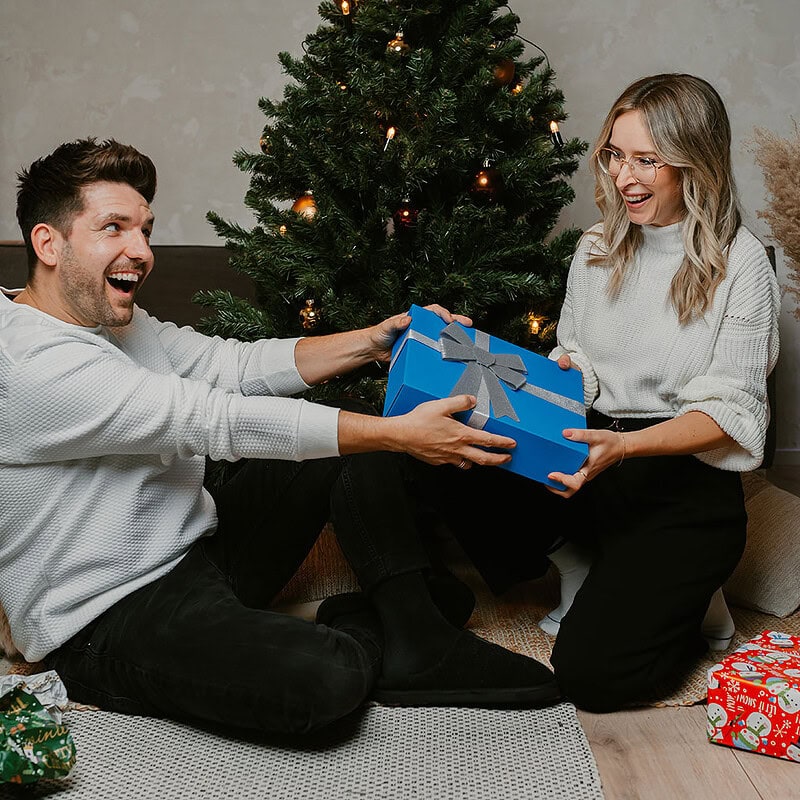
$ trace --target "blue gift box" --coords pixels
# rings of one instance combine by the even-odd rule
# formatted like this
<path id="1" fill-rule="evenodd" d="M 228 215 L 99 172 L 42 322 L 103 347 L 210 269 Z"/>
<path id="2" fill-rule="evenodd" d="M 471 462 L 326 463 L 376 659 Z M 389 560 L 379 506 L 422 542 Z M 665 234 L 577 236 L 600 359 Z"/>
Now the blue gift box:
<path id="1" fill-rule="evenodd" d="M 581 373 L 574 369 L 562 370 L 556 362 L 475 329 L 455 323 L 448 325 L 435 313 L 414 305 L 409 312 L 413 322 L 394 345 L 383 415 L 394 416 L 408 412 L 422 402 L 459 394 L 473 394 L 479 399 L 476 408 L 457 417 L 471 426 L 513 438 L 517 443 L 511 461 L 501 467 L 557 488 L 564 488 L 546 477 L 551 472 L 576 473 L 588 455 L 588 445 L 563 438 L 562 431 L 567 428 L 586 428 Z"/>

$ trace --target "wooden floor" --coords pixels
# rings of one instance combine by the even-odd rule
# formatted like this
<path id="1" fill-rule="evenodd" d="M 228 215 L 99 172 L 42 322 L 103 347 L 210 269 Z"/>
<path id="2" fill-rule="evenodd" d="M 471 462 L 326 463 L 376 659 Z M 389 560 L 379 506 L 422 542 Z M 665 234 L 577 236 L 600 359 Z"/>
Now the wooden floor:
<path id="1" fill-rule="evenodd" d="M 703 800 L 714 798 L 729 800 L 800 800 L 800 764 L 711 744 L 707 742 L 705 705 L 687 707 L 645 708 L 602 715 L 579 711 L 578 715 L 596 759 L 606 800 Z M 800 496 L 800 466 L 774 467 L 766 475 L 777 485 Z"/>

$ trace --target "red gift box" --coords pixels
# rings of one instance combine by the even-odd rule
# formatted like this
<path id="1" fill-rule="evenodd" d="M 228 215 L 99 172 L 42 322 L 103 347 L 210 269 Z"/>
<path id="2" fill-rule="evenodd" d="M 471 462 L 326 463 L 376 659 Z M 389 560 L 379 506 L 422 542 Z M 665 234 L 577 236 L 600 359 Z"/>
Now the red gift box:
<path id="1" fill-rule="evenodd" d="M 774 631 L 764 631 L 760 636 L 753 639 L 732 653 L 708 671 L 707 731 L 710 742 L 790 760 L 800 762 L 800 638 Z"/>

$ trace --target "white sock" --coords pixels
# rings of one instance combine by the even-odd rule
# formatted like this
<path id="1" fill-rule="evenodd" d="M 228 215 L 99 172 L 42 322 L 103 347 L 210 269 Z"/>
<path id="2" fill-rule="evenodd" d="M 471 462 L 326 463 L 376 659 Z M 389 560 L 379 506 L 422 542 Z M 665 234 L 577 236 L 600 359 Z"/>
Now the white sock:
<path id="1" fill-rule="evenodd" d="M 711 650 L 724 650 L 728 647 L 735 632 L 735 626 L 725 600 L 721 587 L 713 595 L 701 626 L 701 631 Z"/>
<path id="2" fill-rule="evenodd" d="M 556 550 L 548 554 L 548 558 L 556 567 L 560 575 L 560 587 L 561 597 L 559 606 L 548 613 L 539 623 L 539 627 L 547 633 L 554 636 L 558 633 L 562 619 L 569 610 L 578 591 L 582 585 L 589 571 L 591 564 L 591 559 L 588 552 L 574 543 L 568 541 Z"/>

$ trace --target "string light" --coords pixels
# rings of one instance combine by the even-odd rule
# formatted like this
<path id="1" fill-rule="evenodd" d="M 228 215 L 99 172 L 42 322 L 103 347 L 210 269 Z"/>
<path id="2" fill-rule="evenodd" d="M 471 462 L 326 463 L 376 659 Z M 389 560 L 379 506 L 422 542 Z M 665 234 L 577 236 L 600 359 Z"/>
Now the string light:
<path id="1" fill-rule="evenodd" d="M 564 142 L 562 136 L 560 132 L 558 123 L 554 120 L 550 122 L 551 140 L 554 146 L 560 151 L 563 147 Z"/>
<path id="2" fill-rule="evenodd" d="M 546 319 L 545 317 L 539 316 L 533 311 L 527 315 L 527 319 L 530 335 L 538 335 L 541 329 L 541 325 Z"/>
<path id="3" fill-rule="evenodd" d="M 392 125 L 387 129 L 386 134 L 386 138 L 384 148 L 384 152 L 386 151 L 390 143 L 394 138 L 397 132 L 395 126 Z"/>

